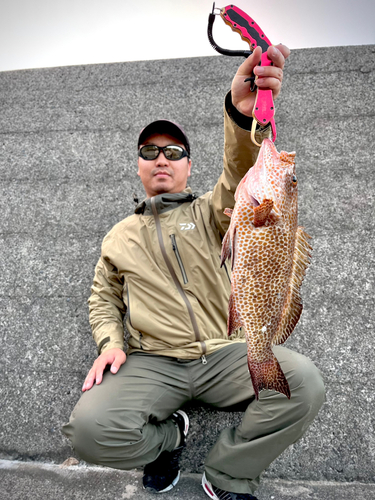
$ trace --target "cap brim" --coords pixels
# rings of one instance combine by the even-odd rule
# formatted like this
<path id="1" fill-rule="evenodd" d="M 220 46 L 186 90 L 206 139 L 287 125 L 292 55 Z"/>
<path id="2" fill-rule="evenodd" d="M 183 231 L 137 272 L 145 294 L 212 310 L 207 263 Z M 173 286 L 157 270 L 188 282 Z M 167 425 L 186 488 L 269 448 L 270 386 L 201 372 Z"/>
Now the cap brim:
<path id="1" fill-rule="evenodd" d="M 156 133 L 163 134 L 167 134 L 177 139 L 180 143 L 184 145 L 188 154 L 190 155 L 190 147 L 189 142 L 186 135 L 181 126 L 176 123 L 172 122 L 168 120 L 156 120 L 145 127 L 141 132 L 138 139 L 138 149 L 147 139 L 147 138 Z"/>

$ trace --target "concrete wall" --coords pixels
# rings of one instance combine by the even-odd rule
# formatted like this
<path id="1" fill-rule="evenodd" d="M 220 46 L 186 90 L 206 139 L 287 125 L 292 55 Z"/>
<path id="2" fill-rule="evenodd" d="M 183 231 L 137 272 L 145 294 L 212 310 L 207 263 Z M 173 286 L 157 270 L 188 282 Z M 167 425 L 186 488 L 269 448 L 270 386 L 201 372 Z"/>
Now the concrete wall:
<path id="1" fill-rule="evenodd" d="M 142 199 L 143 191 L 136 174 L 136 140 L 139 130 L 152 119 L 165 116 L 184 124 L 191 141 L 193 154 L 192 188 L 200 194 L 211 188 L 220 171 L 223 146 L 223 97 L 240 60 L 219 57 L 57 68 L 0 73 L 0 277 L 1 392 L 0 397 L 0 458 L 61 462 L 73 453 L 59 430 L 79 398 L 81 384 L 96 355 L 91 336 L 86 302 L 103 235 L 117 222 L 132 212 L 134 192 Z M 300 192 L 300 221 L 313 237 L 313 260 L 303 287 L 305 312 L 288 345 L 312 358 L 324 374 L 328 400 L 307 434 L 272 465 L 267 475 L 292 479 L 316 479 L 374 481 L 375 461 L 374 414 L 374 235 L 374 88 L 375 46 L 310 49 L 294 51 L 287 64 L 282 96 L 277 100 L 278 149 L 296 150 Z M 241 414 L 218 413 L 207 409 L 191 409 L 192 429 L 183 462 L 184 471 L 201 471 L 205 453 L 222 427 L 238 422 Z"/>

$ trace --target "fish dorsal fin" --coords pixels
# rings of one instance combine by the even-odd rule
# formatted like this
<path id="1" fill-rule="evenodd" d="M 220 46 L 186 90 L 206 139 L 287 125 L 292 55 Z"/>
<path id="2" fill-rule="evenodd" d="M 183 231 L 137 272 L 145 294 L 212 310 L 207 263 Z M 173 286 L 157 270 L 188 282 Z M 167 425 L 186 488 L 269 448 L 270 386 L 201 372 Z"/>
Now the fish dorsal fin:
<path id="1" fill-rule="evenodd" d="M 273 344 L 276 345 L 284 343 L 293 331 L 300 317 L 303 308 L 300 293 L 300 288 L 305 275 L 306 270 L 310 262 L 311 252 L 312 248 L 308 241 L 311 237 L 304 231 L 302 227 L 298 227 L 297 230 L 295 247 L 292 270 L 287 297 L 282 314 L 280 325 L 272 341 Z"/>
<path id="2" fill-rule="evenodd" d="M 272 210 L 273 206 L 273 200 L 267 199 L 265 199 L 260 205 L 254 208 L 254 219 L 253 223 L 255 227 L 260 227 L 264 225 L 270 214 Z"/>

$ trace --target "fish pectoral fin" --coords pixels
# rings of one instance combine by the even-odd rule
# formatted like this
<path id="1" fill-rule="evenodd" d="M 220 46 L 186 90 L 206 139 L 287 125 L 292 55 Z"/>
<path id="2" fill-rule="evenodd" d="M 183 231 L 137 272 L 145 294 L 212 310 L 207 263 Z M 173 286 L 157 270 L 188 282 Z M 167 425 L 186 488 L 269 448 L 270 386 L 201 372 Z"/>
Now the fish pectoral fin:
<path id="1" fill-rule="evenodd" d="M 289 384 L 283 372 L 277 359 L 271 350 L 268 360 L 264 362 L 255 362 L 252 360 L 248 360 L 248 366 L 255 394 L 257 401 L 259 398 L 259 392 L 264 389 L 274 390 L 283 394 L 289 399 L 291 397 Z"/>
<path id="2" fill-rule="evenodd" d="M 231 269 L 233 272 L 234 262 L 235 264 L 236 244 L 237 237 L 236 234 L 236 226 L 232 221 L 225 235 L 222 242 L 221 263 L 221 268 L 227 258 L 231 258 Z"/>
<path id="3" fill-rule="evenodd" d="M 237 330 L 242 327 L 242 323 L 239 315 L 237 311 L 233 294 L 231 293 L 229 300 L 228 311 L 228 315 L 227 328 L 228 336 L 230 336 Z"/>
<path id="4" fill-rule="evenodd" d="M 273 200 L 265 199 L 261 204 L 253 209 L 254 211 L 254 218 L 253 225 L 256 227 L 260 227 L 264 225 L 270 214 L 273 208 L 274 203 Z"/>
<path id="5" fill-rule="evenodd" d="M 233 209 L 229 208 L 225 208 L 224 210 L 224 214 L 228 216 L 229 217 L 231 217 L 233 212 Z"/>
<path id="6" fill-rule="evenodd" d="M 303 308 L 300 294 L 300 290 L 305 274 L 307 268 L 310 262 L 312 246 L 309 243 L 310 236 L 304 231 L 302 227 L 298 227 L 297 230 L 295 249 L 293 259 L 293 264 L 290 281 L 288 289 L 288 293 L 283 310 L 280 325 L 272 341 L 272 345 L 278 345 L 284 343 L 292 333 L 299 320 Z"/>
<path id="7" fill-rule="evenodd" d="M 231 244 L 230 227 L 225 234 L 222 242 L 221 259 L 221 263 L 220 267 L 224 266 L 225 261 L 230 258 L 232 254 Z"/>
<path id="8" fill-rule="evenodd" d="M 233 249 L 235 229 L 235 225 L 232 220 L 230 224 L 228 229 L 223 238 L 222 244 L 221 259 L 221 268 L 225 261 L 233 256 Z M 233 209 L 229 208 L 225 208 L 224 214 L 231 217 L 233 213 Z"/>

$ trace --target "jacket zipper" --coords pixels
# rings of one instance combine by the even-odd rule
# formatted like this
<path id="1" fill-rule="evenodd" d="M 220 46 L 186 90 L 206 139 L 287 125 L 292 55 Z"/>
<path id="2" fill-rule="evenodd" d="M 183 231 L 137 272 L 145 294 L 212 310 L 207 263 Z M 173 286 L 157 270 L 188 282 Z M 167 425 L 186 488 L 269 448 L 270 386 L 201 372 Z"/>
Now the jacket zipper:
<path id="1" fill-rule="evenodd" d="M 176 239 L 174 234 L 171 234 L 170 236 L 172 244 L 172 247 L 174 252 L 181 271 L 182 276 L 184 284 L 187 284 L 188 282 L 187 274 L 186 273 L 180 254 L 177 246 Z"/>
<path id="2" fill-rule="evenodd" d="M 156 208 L 155 197 L 152 197 L 150 201 L 155 223 L 157 235 L 161 252 L 168 269 L 171 275 L 173 281 L 185 304 L 186 305 L 195 335 L 196 341 L 200 342 L 202 349 L 202 357 L 201 355 L 202 364 L 207 364 L 207 360 L 205 355 L 207 350 L 205 342 L 201 340 L 199 329 L 195 315 L 192 306 L 189 301 L 179 281 L 172 265 L 166 251 L 163 239 L 159 215 Z"/>

